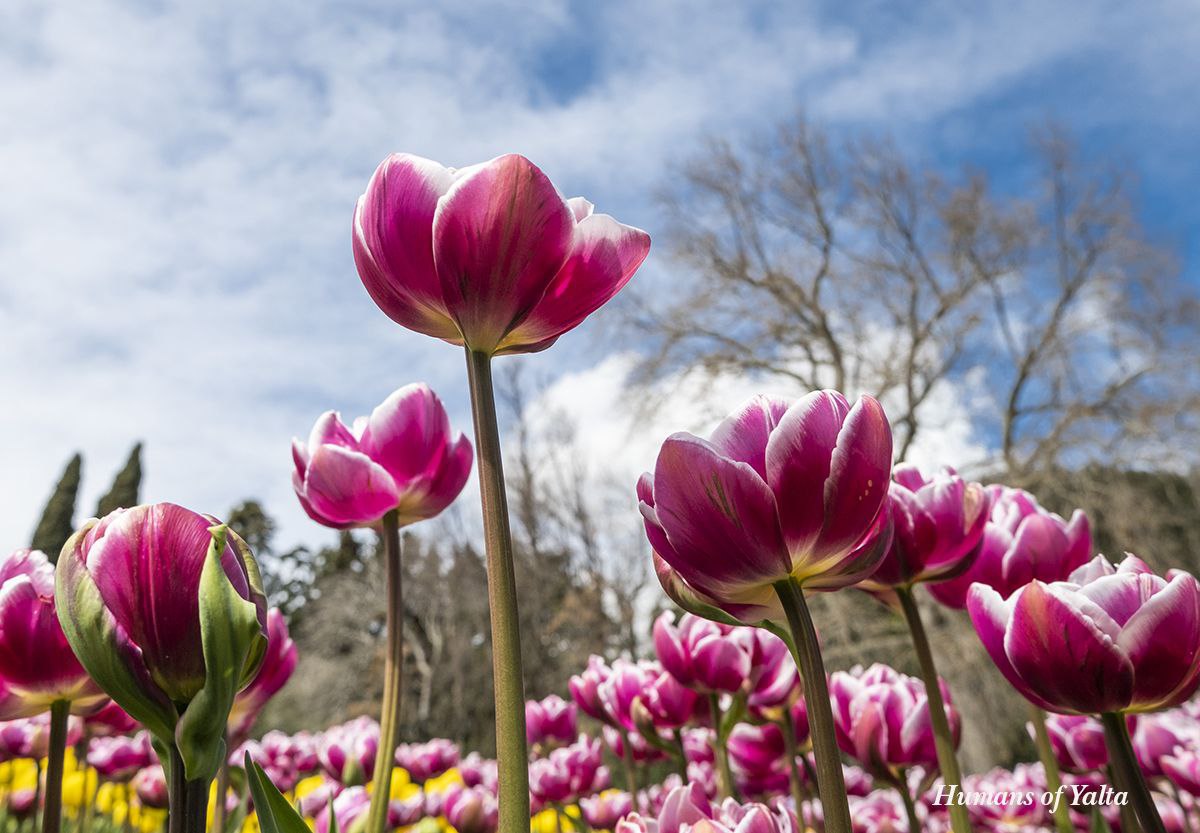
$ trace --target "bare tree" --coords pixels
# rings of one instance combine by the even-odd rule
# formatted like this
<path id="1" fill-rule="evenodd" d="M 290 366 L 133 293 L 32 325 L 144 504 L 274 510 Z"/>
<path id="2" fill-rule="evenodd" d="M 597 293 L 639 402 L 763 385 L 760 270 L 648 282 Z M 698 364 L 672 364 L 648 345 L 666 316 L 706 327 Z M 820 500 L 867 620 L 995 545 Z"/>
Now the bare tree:
<path id="1" fill-rule="evenodd" d="M 664 196 L 670 249 L 685 276 L 672 281 L 667 302 L 634 304 L 631 323 L 652 336 L 653 346 L 636 374 L 643 381 L 675 374 L 749 374 L 802 391 L 826 386 L 880 395 L 893 421 L 897 459 L 903 459 L 922 430 L 929 398 L 941 383 L 973 379 L 996 403 L 983 411 L 981 428 L 996 435 L 996 465 L 1014 473 L 1124 453 L 1139 459 L 1164 448 L 1163 435 L 1196 430 L 1200 383 L 1196 349 L 1200 308 L 1167 252 L 1147 240 L 1129 198 L 1128 178 L 1080 165 L 1061 131 L 1045 130 L 1031 145 L 1031 160 L 1040 171 L 1024 196 L 1000 195 L 981 172 L 955 180 L 909 161 L 885 140 L 853 139 L 837 143 L 800 118 L 783 126 L 768 140 L 743 149 L 718 140 L 681 168 Z"/>

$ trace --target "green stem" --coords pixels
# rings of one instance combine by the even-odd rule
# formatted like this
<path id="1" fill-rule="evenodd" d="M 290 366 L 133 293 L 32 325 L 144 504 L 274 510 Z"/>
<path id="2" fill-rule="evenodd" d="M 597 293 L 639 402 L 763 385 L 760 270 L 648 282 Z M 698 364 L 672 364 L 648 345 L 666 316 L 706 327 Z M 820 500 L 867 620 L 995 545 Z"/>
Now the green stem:
<path id="1" fill-rule="evenodd" d="M 62 784 L 70 703 L 64 700 L 53 702 L 50 708 L 50 734 L 42 824 L 42 833 L 59 833 L 61 828 L 62 808 Z"/>
<path id="2" fill-rule="evenodd" d="M 185 829 L 186 809 L 185 803 L 186 797 L 186 782 L 184 772 L 184 765 L 178 748 L 172 743 L 169 750 L 169 764 L 166 768 L 166 772 L 168 791 L 168 810 L 167 827 L 168 833 L 184 833 Z"/>
<path id="3" fill-rule="evenodd" d="M 637 776 L 633 757 L 632 744 L 628 734 L 623 734 L 622 738 L 623 748 L 622 762 L 626 778 L 627 789 L 634 803 L 635 809 L 644 813 L 644 807 L 641 801 Z"/>
<path id="4" fill-rule="evenodd" d="M 183 826 L 183 833 L 205 833 L 207 825 L 207 811 L 211 779 L 196 779 L 185 782 L 185 810 Z"/>
<path id="5" fill-rule="evenodd" d="M 530 808 L 522 667 L 514 557 L 510 529 L 500 441 L 489 354 L 467 348 L 467 366 L 475 432 L 485 543 L 493 660 L 498 771 L 499 833 L 523 833 L 529 828 Z"/>
<path id="6" fill-rule="evenodd" d="M 1131 804 L 1144 833 L 1164 833 L 1164 826 L 1136 758 L 1129 735 L 1124 716 L 1118 713 L 1105 713 L 1100 716 L 1105 732 L 1106 743 L 1114 775 L 1120 784 L 1118 788 L 1127 791 Z"/>
<path id="7" fill-rule="evenodd" d="M 686 750 L 681 729 L 675 729 L 674 736 L 679 764 L 678 771 L 684 784 L 688 782 L 688 763 Z"/>
<path id="8" fill-rule="evenodd" d="M 403 634 L 403 611 L 401 551 L 397 510 L 393 509 L 383 516 L 381 532 L 386 576 L 386 652 L 384 685 L 380 721 L 380 742 L 374 769 L 372 795 L 365 829 L 366 833 L 386 833 L 391 781 L 395 762 L 395 752 L 399 739 L 402 696 Z"/>
<path id="9" fill-rule="evenodd" d="M 1031 719 L 1035 732 L 1035 741 L 1044 771 L 1048 792 L 1057 793 L 1061 790 L 1062 782 L 1057 760 L 1053 753 L 1045 721 L 1045 713 L 1035 705 L 1029 704 Z M 1054 812 L 1055 825 L 1058 833 L 1075 833 L 1075 827 L 1070 817 L 1069 804 L 1059 799 Z"/>
<path id="10" fill-rule="evenodd" d="M 955 750 L 955 745 L 946 714 L 937 671 L 927 637 L 911 587 L 901 587 L 896 590 L 912 639 L 919 662 L 921 674 L 925 687 L 939 766 L 945 786 L 961 788 L 962 777 Z M 950 809 L 950 820 L 954 833 L 970 833 L 971 829 L 966 806 L 952 802 Z"/>
<path id="11" fill-rule="evenodd" d="M 222 761 L 217 773 L 216 786 L 216 795 L 214 804 L 212 830 L 216 833 L 224 833 L 226 822 L 225 798 L 229 787 L 229 770 L 228 759 Z M 227 748 L 229 748 L 229 740 L 228 735 L 226 739 Z"/>
<path id="12" fill-rule="evenodd" d="M 803 785 L 797 760 L 799 752 L 795 737 L 795 728 L 790 709 L 785 706 L 781 723 L 781 728 L 784 739 L 786 753 L 788 758 L 789 778 L 793 800 L 795 804 L 797 817 L 802 819 L 804 796 Z"/>
<path id="13" fill-rule="evenodd" d="M 724 715 L 721 710 L 719 693 L 709 692 L 709 698 L 710 712 L 716 729 L 714 750 L 718 765 L 718 791 L 721 797 L 730 797 L 737 798 L 737 789 L 734 781 L 727 748 L 727 739 L 724 726 Z"/>
<path id="14" fill-rule="evenodd" d="M 824 816 L 824 828 L 832 833 L 848 833 L 852 830 L 839 750 L 836 743 L 834 726 L 825 670 L 821 657 L 816 632 L 800 584 L 793 579 L 789 578 L 774 583 L 774 587 L 787 617 L 793 638 L 797 664 L 802 674 L 818 779 L 818 789 Z"/>
<path id="15" fill-rule="evenodd" d="M 902 772 L 900 782 L 894 786 L 899 793 L 903 802 L 907 816 L 909 833 L 919 833 L 922 828 L 917 814 L 915 805 L 908 784 L 907 772 Z"/>

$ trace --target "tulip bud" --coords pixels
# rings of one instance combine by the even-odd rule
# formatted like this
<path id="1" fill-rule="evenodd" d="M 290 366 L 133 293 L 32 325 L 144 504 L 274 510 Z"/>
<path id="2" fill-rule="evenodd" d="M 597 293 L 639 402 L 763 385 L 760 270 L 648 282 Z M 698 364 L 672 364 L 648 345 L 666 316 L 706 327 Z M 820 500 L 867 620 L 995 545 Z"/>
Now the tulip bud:
<path id="1" fill-rule="evenodd" d="M 58 614 L 66 637 L 86 671 L 113 700 L 166 745 L 178 748 L 188 780 L 211 779 L 225 755 L 225 726 L 236 692 L 255 677 L 265 649 L 265 603 L 256 562 L 241 538 L 213 519 L 171 504 L 155 504 L 117 510 L 100 520 L 91 520 L 65 544 L 57 569 Z"/>

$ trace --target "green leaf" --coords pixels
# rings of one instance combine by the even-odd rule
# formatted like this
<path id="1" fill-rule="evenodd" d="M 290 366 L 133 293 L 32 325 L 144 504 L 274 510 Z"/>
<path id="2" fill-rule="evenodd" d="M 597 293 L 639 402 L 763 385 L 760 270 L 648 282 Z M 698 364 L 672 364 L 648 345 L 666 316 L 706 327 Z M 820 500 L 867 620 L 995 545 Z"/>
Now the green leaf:
<path id="1" fill-rule="evenodd" d="M 220 556 L 224 552 L 228 530 L 225 525 L 210 527 L 211 542 L 201 574 L 199 589 L 199 608 L 202 648 L 206 673 L 204 686 L 187 706 L 177 725 L 175 735 L 188 780 L 212 779 L 226 755 L 226 724 L 236 693 L 243 687 L 246 665 L 260 662 L 266 641 L 255 603 L 241 598 L 222 569 Z"/>
<path id="2" fill-rule="evenodd" d="M 248 752 L 243 760 L 260 827 L 261 833 L 311 833 L 310 829 L 302 817 L 291 805 L 258 765 L 251 760 Z"/>
<path id="3" fill-rule="evenodd" d="M 178 714 L 168 697 L 152 679 L 142 659 L 140 650 L 128 638 L 104 603 L 97 585 L 76 550 L 81 540 L 98 522 L 92 519 L 69 539 L 57 564 L 55 593 L 57 614 L 67 640 L 81 664 L 96 683 L 122 708 L 165 743 L 173 743 Z"/>

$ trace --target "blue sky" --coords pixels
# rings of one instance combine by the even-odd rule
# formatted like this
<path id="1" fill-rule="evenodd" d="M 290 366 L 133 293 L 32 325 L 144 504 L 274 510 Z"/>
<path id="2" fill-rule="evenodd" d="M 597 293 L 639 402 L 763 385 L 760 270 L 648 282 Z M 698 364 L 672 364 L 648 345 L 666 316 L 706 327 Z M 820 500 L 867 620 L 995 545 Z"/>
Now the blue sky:
<path id="1" fill-rule="evenodd" d="M 146 440 L 146 496 L 220 514 L 244 496 L 258 496 L 283 520 L 282 543 L 323 538 L 300 514 L 289 492 L 288 442 L 327 408 L 361 414 L 401 384 L 424 378 L 444 395 L 459 426 L 468 425 L 460 354 L 451 347 L 399 330 L 374 308 L 355 277 L 348 238 L 352 207 L 374 167 L 391 150 L 408 150 L 457 166 L 516 150 L 540 163 L 568 195 L 585 194 L 603 210 L 655 233 L 658 224 L 652 196 L 673 164 L 693 152 L 705 135 L 750 136 L 802 107 L 832 128 L 888 131 L 912 154 L 951 169 L 971 163 L 1014 188 L 1025 175 L 1020 147 L 1031 124 L 1052 116 L 1074 131 L 1092 157 L 1128 162 L 1140 176 L 1143 215 L 1153 234 L 1181 248 L 1191 278 L 1200 273 L 1199 130 L 1200 8 L 1188 0 L 1141 2 L 706 3 L 642 0 L 584 3 L 252 2 L 165 3 L 17 0 L 0 7 L 0 111 L 0 438 L 0 547 L 25 544 L 45 495 L 72 450 L 86 454 L 84 507 L 92 506 L 134 438 Z M 612 391 L 589 410 L 602 415 L 621 406 L 614 386 L 582 384 L 614 368 L 595 326 L 585 326 L 545 354 L 522 361 L 563 391 Z M 642 279 L 670 288 L 662 249 L 653 252 Z M 650 465 L 641 447 L 630 452 L 630 466 Z M 980 441 L 959 425 L 962 444 Z"/>

